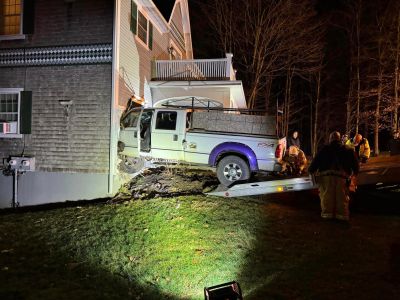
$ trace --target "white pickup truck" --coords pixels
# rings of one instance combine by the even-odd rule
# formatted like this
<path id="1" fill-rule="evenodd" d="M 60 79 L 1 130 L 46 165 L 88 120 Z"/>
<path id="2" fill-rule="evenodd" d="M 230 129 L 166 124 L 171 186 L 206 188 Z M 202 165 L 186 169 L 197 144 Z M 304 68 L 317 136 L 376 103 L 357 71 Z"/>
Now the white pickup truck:
<path id="1" fill-rule="evenodd" d="M 258 134 L 229 132 L 228 128 L 224 129 L 212 130 L 196 127 L 193 123 L 194 116 L 204 118 L 204 113 L 198 115 L 187 109 L 173 108 L 135 108 L 124 114 L 121 120 L 121 128 L 117 151 L 122 159 L 122 165 L 126 172 L 135 172 L 135 162 L 145 159 L 163 163 L 181 163 L 191 165 L 212 167 L 216 169 L 218 179 L 224 185 L 229 186 L 236 181 L 245 181 L 249 179 L 252 173 L 263 171 L 268 172 L 280 171 L 280 162 L 285 147 L 282 141 L 275 135 L 262 134 L 259 130 Z M 223 117 L 234 118 L 239 121 L 252 116 L 240 115 L 229 114 L 223 114 Z M 215 121 L 205 120 L 209 124 Z M 234 121 L 236 125 L 242 123 Z M 224 124 L 229 127 L 229 122 Z"/>

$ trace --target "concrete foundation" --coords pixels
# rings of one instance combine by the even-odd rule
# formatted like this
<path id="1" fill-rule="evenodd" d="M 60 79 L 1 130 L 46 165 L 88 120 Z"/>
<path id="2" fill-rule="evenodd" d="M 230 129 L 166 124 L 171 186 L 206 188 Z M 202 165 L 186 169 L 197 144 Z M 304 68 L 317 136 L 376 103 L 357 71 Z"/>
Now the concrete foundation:
<path id="1" fill-rule="evenodd" d="M 108 182 L 108 174 L 63 173 L 57 172 L 28 172 L 19 177 L 18 184 L 18 201 L 20 206 L 27 206 L 69 201 L 85 200 L 108 197 Z M 13 184 L 13 176 L 8 176 L 0 175 L 0 208 L 8 208 L 12 206 Z M 113 186 L 119 187 L 118 182 Z"/>

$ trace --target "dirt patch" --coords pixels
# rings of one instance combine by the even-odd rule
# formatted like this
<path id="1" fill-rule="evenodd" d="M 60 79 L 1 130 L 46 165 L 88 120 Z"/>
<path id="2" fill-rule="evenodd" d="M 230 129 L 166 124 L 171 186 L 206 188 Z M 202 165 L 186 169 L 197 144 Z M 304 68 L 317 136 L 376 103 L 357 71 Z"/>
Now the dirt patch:
<path id="1" fill-rule="evenodd" d="M 204 170 L 195 170 L 184 168 L 167 168 L 162 166 L 157 168 L 147 169 L 124 185 L 116 196 L 110 201 L 115 202 L 140 199 L 144 200 L 156 197 L 172 197 L 184 195 L 192 195 L 205 193 L 215 189 L 219 185 L 219 181 L 213 172 Z"/>

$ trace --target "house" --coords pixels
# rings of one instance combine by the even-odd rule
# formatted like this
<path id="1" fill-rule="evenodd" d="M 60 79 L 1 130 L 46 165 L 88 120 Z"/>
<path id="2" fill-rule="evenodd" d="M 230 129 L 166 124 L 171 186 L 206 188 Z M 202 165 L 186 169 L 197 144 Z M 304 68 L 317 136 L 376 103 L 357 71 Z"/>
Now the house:
<path id="1" fill-rule="evenodd" d="M 18 176 L 18 202 L 22 206 L 73 200 L 101 198 L 115 194 L 120 185 L 117 170 L 117 145 L 120 116 L 130 98 L 142 99 L 146 106 L 159 105 L 180 97 L 201 97 L 214 99 L 229 107 L 246 107 L 241 82 L 236 80 L 232 67 L 231 55 L 219 60 L 194 60 L 193 55 L 188 4 L 187 0 L 176 0 L 166 14 L 160 0 L 2 0 L 0 10 L 0 159 L 0 168 L 7 168 L 7 158 L 11 156 L 31 156 L 35 158 L 35 171 Z M 0 175 L 0 207 L 10 207 L 13 195 L 13 176 Z"/>

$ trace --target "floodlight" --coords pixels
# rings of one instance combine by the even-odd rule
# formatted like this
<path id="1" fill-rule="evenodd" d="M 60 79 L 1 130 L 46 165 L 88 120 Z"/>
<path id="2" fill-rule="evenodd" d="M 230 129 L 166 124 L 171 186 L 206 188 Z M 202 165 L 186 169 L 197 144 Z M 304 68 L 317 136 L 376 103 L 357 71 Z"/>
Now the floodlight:
<path id="1" fill-rule="evenodd" d="M 204 290 L 205 300 L 243 300 L 243 299 L 239 283 L 235 281 L 231 281 L 233 282 L 229 282 L 214 286 L 210 287 L 205 287 Z"/>

